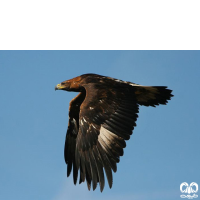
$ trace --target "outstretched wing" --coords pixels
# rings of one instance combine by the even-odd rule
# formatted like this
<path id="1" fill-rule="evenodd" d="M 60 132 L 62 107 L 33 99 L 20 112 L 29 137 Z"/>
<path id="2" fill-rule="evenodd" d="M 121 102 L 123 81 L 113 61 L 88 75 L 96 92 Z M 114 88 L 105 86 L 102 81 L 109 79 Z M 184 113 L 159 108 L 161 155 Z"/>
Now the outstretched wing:
<path id="1" fill-rule="evenodd" d="M 77 182 L 78 170 L 76 166 L 75 159 L 76 140 L 78 134 L 79 126 L 79 116 L 80 106 L 83 101 L 85 97 L 85 93 L 79 93 L 75 98 L 71 100 L 69 108 L 69 120 L 65 143 L 64 154 L 65 161 L 67 165 L 67 176 L 69 176 L 73 166 L 73 173 L 74 185 Z"/>
<path id="2" fill-rule="evenodd" d="M 125 140 L 129 139 L 137 119 L 138 106 L 133 92 L 129 91 L 129 87 L 119 88 L 110 86 L 109 88 L 104 86 L 98 87 L 94 84 L 89 84 L 85 86 L 86 92 L 86 97 L 80 107 L 79 124 L 79 129 L 76 141 L 75 162 L 77 169 L 76 170 L 80 169 L 80 183 L 86 180 L 89 190 L 91 187 L 91 181 L 93 186 L 93 191 L 97 186 L 98 181 L 102 192 L 105 183 L 104 172 L 105 171 L 110 189 L 112 186 L 112 171 L 116 172 L 117 168 L 116 163 L 120 162 L 120 158 L 123 154 L 123 149 L 126 145 Z"/>

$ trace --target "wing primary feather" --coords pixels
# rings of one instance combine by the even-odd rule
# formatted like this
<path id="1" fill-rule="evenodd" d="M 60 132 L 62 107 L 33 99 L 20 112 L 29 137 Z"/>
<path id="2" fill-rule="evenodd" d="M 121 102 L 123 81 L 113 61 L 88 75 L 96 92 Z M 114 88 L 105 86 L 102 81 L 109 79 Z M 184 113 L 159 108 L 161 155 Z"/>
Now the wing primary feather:
<path id="1" fill-rule="evenodd" d="M 123 111 L 128 114 L 132 115 L 132 113 L 130 109 L 128 108 L 126 107 L 128 106 L 124 107 L 123 108 L 120 104 L 120 107 L 117 109 Z"/>
<path id="2" fill-rule="evenodd" d="M 105 122 L 108 124 L 107 122 L 110 122 L 112 125 L 113 126 L 120 129 L 120 131 L 122 131 L 128 133 L 130 132 L 131 135 L 132 131 L 133 128 L 131 126 L 131 128 L 122 123 L 118 123 L 117 121 L 112 118 L 111 118 Z"/>
<path id="3" fill-rule="evenodd" d="M 82 150 L 79 150 L 78 146 L 77 148 L 76 146 L 75 152 L 75 161 L 77 169 L 81 168 L 80 167 L 80 152 L 78 152 Z M 79 141 L 77 141 L 77 144 L 76 145 L 77 147 L 77 145 Z M 78 140 L 79 140 L 79 138 L 77 138 Z"/>
<path id="4" fill-rule="evenodd" d="M 105 158 L 107 158 L 107 161 L 110 166 L 115 173 L 117 171 L 117 167 L 116 162 L 119 162 L 119 158 L 116 158 L 108 147 L 107 145 L 102 138 L 103 137 L 99 137 L 98 139 L 99 143 L 104 151 L 105 151 L 105 155 L 104 153 Z"/>
<path id="5" fill-rule="evenodd" d="M 80 169 L 80 178 L 79 185 L 80 183 L 85 181 L 86 172 L 85 165 L 85 160 L 84 153 L 81 153 Z"/>
<path id="6" fill-rule="evenodd" d="M 102 192 L 104 188 L 105 182 L 103 168 L 103 164 L 102 164 L 103 162 L 101 158 L 101 156 L 96 145 L 95 145 L 93 149 L 94 153 L 93 155 L 96 161 L 96 165 L 98 173 L 100 187 L 100 191 Z"/>
<path id="7" fill-rule="evenodd" d="M 129 118 L 133 118 L 134 116 L 134 114 L 132 114 L 123 110 L 120 109 L 116 110 L 115 114 L 116 113 L 120 115 L 125 116 Z"/>
<path id="8" fill-rule="evenodd" d="M 85 162 L 86 166 L 85 164 L 86 168 L 86 178 L 88 189 L 89 191 L 91 188 L 91 181 L 92 179 L 90 166 L 88 152 L 87 151 L 83 152 L 85 153 Z"/>
<path id="9" fill-rule="evenodd" d="M 97 149 L 101 158 L 103 165 L 106 175 L 109 187 L 111 188 L 112 186 L 113 180 L 111 168 L 109 163 L 110 163 L 108 158 L 107 158 L 106 154 L 101 146 L 99 142 L 97 142 Z"/>
<path id="10" fill-rule="evenodd" d="M 120 158 L 118 157 L 123 155 L 123 146 L 120 146 L 118 143 L 119 137 L 115 135 L 115 137 L 113 137 L 113 134 L 109 131 L 107 130 L 102 127 L 101 128 L 100 134 L 102 138 L 105 142 L 109 144 L 111 150 L 115 156 L 119 159 Z"/>
<path id="11" fill-rule="evenodd" d="M 73 178 L 75 186 L 77 182 L 78 173 L 78 170 L 75 163 L 75 161 L 74 159 L 73 166 Z"/>
<path id="12" fill-rule="evenodd" d="M 121 117 L 119 115 L 115 114 L 112 115 L 113 120 L 114 120 L 118 123 L 123 123 L 124 125 L 125 126 L 129 128 L 133 127 L 132 126 L 132 122 L 133 120 L 129 118 Z"/>
<path id="13" fill-rule="evenodd" d="M 72 169 L 72 162 L 69 162 L 67 168 L 67 176 L 68 178 L 70 174 Z"/>
<path id="14" fill-rule="evenodd" d="M 121 148 L 125 148 L 126 147 L 126 143 L 123 138 L 119 136 L 104 128 L 102 125 L 101 129 L 105 129 L 106 130 L 102 130 L 102 133 L 104 133 L 104 131 L 108 132 L 110 133 L 106 134 L 106 136 L 109 140 L 114 141 L 115 141 L 115 143 L 119 145 Z"/>
<path id="15" fill-rule="evenodd" d="M 90 166 L 92 178 L 93 190 L 95 190 L 97 186 L 98 174 L 96 167 L 96 163 L 95 158 L 94 159 L 92 152 L 92 148 L 91 150 L 90 148 L 89 153 Z"/>
<path id="16" fill-rule="evenodd" d="M 112 126 L 111 123 L 106 124 L 108 123 L 107 122 L 102 125 L 103 127 L 111 132 L 112 132 L 120 137 L 121 137 L 126 140 L 129 140 L 130 138 L 130 134 L 127 134 L 123 131 L 116 130 L 114 126 L 113 128 L 113 124 Z"/>
<path id="17" fill-rule="evenodd" d="M 126 114 L 118 111 L 114 111 L 116 112 L 112 115 L 119 118 L 120 121 L 121 119 L 126 121 L 127 122 L 132 123 L 133 119 L 132 116 L 126 115 L 124 115 Z"/>

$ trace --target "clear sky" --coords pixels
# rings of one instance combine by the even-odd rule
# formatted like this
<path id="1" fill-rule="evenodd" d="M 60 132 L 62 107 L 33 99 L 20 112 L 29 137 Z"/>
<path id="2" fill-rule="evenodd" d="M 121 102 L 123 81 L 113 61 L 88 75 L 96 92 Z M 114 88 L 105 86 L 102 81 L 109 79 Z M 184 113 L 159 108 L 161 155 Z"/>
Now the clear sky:
<path id="1" fill-rule="evenodd" d="M 168 199 L 175 200 L 180 199 L 180 183 L 185 182 L 196 182 L 200 185 L 200 91 L 200 51 L 0 51 L 0 88 L 1 92 L 0 103 L 0 200 L 77 200 L 81 199 L 94 200 L 119 200 L 123 199 L 130 200 L 163 200 Z M 174 96 L 167 106 L 160 106 L 156 108 L 141 107 L 136 127 L 131 138 L 127 143 L 124 155 L 121 159 L 114 177 L 113 189 L 109 189 L 107 182 L 103 193 L 100 192 L 99 187 L 94 191 L 88 191 L 85 183 L 74 186 L 72 177 L 66 178 L 66 165 L 64 161 L 64 144 L 68 121 L 68 110 L 69 102 L 77 93 L 54 90 L 55 85 L 65 80 L 78 76 L 84 73 L 95 73 L 133 82 L 144 85 L 155 85 L 168 86 L 173 92 Z"/>

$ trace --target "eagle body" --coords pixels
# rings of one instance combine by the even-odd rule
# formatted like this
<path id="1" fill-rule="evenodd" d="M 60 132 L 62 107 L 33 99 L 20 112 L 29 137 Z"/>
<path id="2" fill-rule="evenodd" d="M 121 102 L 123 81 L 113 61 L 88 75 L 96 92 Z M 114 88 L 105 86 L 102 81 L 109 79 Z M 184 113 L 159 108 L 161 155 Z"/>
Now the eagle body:
<path id="1" fill-rule="evenodd" d="M 73 176 L 74 184 L 77 184 L 78 172 L 80 172 L 79 184 L 86 180 L 89 191 L 92 185 L 94 191 L 96 189 L 98 182 L 102 192 L 105 184 L 105 174 L 107 178 L 109 187 L 112 187 L 113 180 L 112 171 L 117 172 L 117 164 L 120 160 L 120 156 L 123 156 L 123 150 L 126 146 L 126 140 L 129 140 L 133 130 L 136 125 L 139 109 L 139 105 L 150 106 L 154 107 L 160 104 L 166 104 L 172 97 L 172 90 L 167 89 L 165 86 L 144 86 L 133 83 L 95 74 L 85 74 L 63 82 L 54 87 L 57 90 L 62 90 L 80 92 L 75 98 L 71 100 L 69 108 L 69 120 L 65 143 L 64 155 L 67 166 L 67 176 L 69 176 L 73 170 Z"/>

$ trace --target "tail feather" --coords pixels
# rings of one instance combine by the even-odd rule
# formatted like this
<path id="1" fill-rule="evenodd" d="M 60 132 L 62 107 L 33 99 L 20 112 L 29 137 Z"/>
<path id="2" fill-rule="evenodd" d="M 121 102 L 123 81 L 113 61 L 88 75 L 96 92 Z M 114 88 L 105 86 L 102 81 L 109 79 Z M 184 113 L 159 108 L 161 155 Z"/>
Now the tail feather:
<path id="1" fill-rule="evenodd" d="M 151 106 L 155 107 L 157 105 L 162 104 L 166 105 L 173 95 L 171 94 L 172 92 L 173 91 L 169 89 L 168 90 L 166 86 L 144 86 L 136 85 L 138 86 L 134 86 L 135 90 L 136 97 L 139 104 L 142 105 L 147 106 Z"/>

